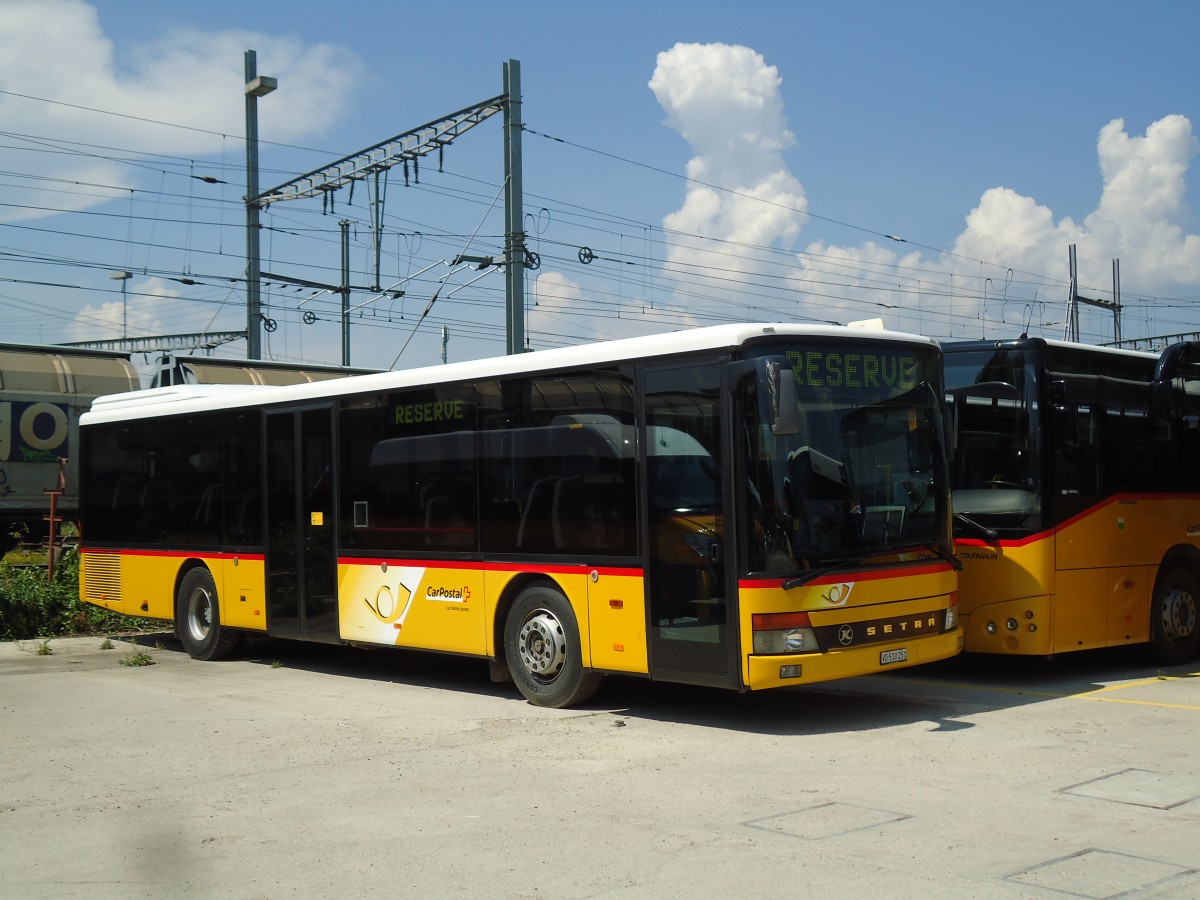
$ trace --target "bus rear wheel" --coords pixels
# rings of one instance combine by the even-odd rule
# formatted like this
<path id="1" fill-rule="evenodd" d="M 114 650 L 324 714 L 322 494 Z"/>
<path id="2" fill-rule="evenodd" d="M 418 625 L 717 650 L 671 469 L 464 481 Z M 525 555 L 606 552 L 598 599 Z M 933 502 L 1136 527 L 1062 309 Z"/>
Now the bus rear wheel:
<path id="1" fill-rule="evenodd" d="M 1151 614 L 1152 646 L 1156 661 L 1172 664 L 1185 662 L 1196 654 L 1200 637 L 1198 625 L 1198 606 L 1200 595 L 1196 577 L 1191 568 L 1179 562 L 1172 562 L 1164 566 L 1157 581 Z"/>
<path id="2" fill-rule="evenodd" d="M 504 645 L 509 670 L 519 690 L 531 704 L 551 708 L 563 708 L 585 701 L 596 692 L 603 675 L 583 668 L 579 630 L 570 603 L 556 588 L 541 584 L 528 587 L 517 596 L 505 622 Z"/>
<path id="3" fill-rule="evenodd" d="M 185 649 L 192 658 L 203 660 L 214 660 L 226 658 L 233 653 L 239 643 L 239 634 L 221 625 L 218 596 L 214 580 L 207 568 L 201 566 L 192 569 L 184 576 L 177 595 L 175 609 L 175 623 L 176 631 Z"/>

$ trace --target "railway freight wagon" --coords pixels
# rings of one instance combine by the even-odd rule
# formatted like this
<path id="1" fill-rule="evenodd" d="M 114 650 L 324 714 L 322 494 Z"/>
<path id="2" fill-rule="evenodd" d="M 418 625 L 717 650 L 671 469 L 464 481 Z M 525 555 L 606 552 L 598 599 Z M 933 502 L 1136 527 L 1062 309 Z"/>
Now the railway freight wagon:
<path id="1" fill-rule="evenodd" d="M 59 487 L 60 461 L 65 459 L 65 489 L 58 502 L 59 516 L 71 519 L 78 508 L 78 480 L 76 476 L 76 450 L 78 442 L 78 418 L 97 396 L 139 389 L 139 376 L 126 353 L 48 346 L 0 344 L 0 553 L 8 551 L 24 534 L 36 540 L 46 530 L 50 499 L 45 491 Z"/>

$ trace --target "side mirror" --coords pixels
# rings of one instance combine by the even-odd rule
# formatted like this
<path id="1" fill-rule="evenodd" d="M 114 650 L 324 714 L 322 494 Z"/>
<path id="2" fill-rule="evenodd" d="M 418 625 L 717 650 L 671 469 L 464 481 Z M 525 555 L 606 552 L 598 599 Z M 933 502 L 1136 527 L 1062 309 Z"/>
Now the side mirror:
<path id="1" fill-rule="evenodd" d="M 777 357 L 769 357 L 756 360 L 757 376 L 766 401 L 771 433 L 776 436 L 795 435 L 800 429 L 796 383 L 791 366 L 785 359 Z"/>

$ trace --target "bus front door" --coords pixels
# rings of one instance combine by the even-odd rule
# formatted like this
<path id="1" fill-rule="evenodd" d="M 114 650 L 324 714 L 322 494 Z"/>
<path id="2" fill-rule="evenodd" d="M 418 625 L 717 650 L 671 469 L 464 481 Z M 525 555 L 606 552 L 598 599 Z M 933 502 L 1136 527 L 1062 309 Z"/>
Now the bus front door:
<path id="1" fill-rule="evenodd" d="M 650 561 L 648 587 L 651 675 L 673 681 L 736 688 L 740 676 L 732 658 L 734 642 L 738 640 L 735 609 L 730 602 L 725 567 L 725 531 L 721 413 L 721 366 L 716 359 L 695 364 L 648 369 L 645 375 L 646 421 L 647 500 Z"/>
<path id="2" fill-rule="evenodd" d="M 332 439 L 333 419 L 332 406 L 324 406 L 266 413 L 266 486 L 268 633 L 275 636 L 337 643 L 339 636 L 336 590 L 336 561 Z"/>

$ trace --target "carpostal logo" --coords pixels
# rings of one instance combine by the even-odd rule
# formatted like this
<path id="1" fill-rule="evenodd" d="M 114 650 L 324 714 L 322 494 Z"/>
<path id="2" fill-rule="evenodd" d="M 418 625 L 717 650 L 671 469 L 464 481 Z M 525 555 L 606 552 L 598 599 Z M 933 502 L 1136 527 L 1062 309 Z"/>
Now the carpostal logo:
<path id="1" fill-rule="evenodd" d="M 854 583 L 844 583 L 831 586 L 827 591 L 821 594 L 821 598 L 829 605 L 835 607 L 839 607 L 844 606 L 847 602 L 854 586 Z"/>
<path id="2" fill-rule="evenodd" d="M 431 586 L 427 588 L 426 595 L 427 600 L 454 602 L 464 601 L 469 601 L 470 597 L 470 592 L 469 588 L 465 586 L 461 588 L 449 588 L 438 586 Z"/>

